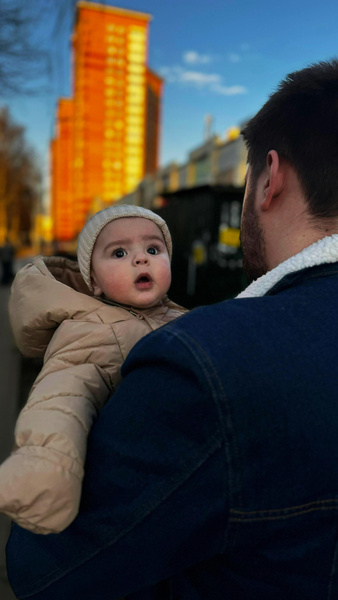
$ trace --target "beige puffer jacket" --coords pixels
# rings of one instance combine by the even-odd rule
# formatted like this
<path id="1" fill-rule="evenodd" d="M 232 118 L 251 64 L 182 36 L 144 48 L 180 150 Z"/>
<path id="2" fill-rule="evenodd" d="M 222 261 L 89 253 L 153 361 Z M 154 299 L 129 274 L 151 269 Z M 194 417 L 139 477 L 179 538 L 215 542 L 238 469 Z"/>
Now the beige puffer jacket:
<path id="1" fill-rule="evenodd" d="M 61 531 L 70 524 L 78 512 L 86 451 L 87 436 L 94 419 L 120 381 L 120 368 L 130 350 L 144 335 L 183 314 L 186 310 L 165 298 L 162 304 L 150 309 L 129 309 L 104 303 L 91 295 L 80 274 L 77 262 L 62 257 L 38 258 L 17 273 L 12 287 L 9 306 L 11 324 L 18 347 L 25 356 L 44 357 L 44 365 L 33 386 L 27 403 L 19 415 L 15 430 L 15 446 L 11 455 L 0 467 L 0 511 L 31 531 L 44 534 Z"/>

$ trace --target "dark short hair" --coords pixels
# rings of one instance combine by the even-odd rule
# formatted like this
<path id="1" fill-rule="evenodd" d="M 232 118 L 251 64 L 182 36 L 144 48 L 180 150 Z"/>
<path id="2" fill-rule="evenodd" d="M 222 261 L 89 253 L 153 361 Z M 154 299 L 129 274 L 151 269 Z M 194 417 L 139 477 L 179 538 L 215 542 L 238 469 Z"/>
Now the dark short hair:
<path id="1" fill-rule="evenodd" d="M 265 166 L 268 152 L 273 149 L 277 151 L 280 157 L 290 163 L 296 172 L 309 206 L 309 211 L 312 216 L 320 218 L 329 218 L 338 216 L 338 59 L 321 62 L 290 74 L 281 83 L 262 108 L 244 127 L 242 133 L 248 149 L 248 162 L 251 168 L 253 182 L 260 175 Z"/>

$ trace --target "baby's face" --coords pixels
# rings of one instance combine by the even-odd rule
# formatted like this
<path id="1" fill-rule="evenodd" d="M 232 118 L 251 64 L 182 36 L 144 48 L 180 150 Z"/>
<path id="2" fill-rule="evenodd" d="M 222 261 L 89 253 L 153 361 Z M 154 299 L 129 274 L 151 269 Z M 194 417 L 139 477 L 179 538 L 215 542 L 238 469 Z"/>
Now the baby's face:
<path id="1" fill-rule="evenodd" d="M 143 218 L 135 217 L 129 217 L 115 220 L 107 224 L 100 233 L 96 241 L 92 255 L 91 270 L 92 283 L 95 295 L 103 295 L 119 303 L 133 306 L 137 308 L 148 308 L 156 305 L 165 295 L 170 287 L 171 279 L 170 260 L 161 230 L 154 222 Z"/>

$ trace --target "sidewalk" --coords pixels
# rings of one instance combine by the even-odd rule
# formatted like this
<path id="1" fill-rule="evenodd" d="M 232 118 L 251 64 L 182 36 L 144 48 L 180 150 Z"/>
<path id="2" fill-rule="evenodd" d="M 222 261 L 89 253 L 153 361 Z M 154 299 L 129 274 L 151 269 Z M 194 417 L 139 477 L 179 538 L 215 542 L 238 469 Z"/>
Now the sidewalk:
<path id="1" fill-rule="evenodd" d="M 13 442 L 13 433 L 18 407 L 18 401 L 20 370 L 20 355 L 15 345 L 10 329 L 8 318 L 7 306 L 10 289 L 10 286 L 0 286 L 0 354 L 1 358 L 0 363 L 0 463 L 9 455 Z M 0 514 L 0 600 L 15 600 L 15 596 L 12 592 L 7 579 L 5 561 L 5 548 L 10 529 L 10 521 L 5 517 Z"/>

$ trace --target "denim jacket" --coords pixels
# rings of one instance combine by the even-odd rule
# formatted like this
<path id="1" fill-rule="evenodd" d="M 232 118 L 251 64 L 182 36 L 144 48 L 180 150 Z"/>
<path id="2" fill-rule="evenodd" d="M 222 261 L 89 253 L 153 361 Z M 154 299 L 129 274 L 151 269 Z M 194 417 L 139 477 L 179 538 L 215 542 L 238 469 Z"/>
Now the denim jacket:
<path id="1" fill-rule="evenodd" d="M 111 600 L 127 596 L 135 600 L 337 600 L 338 592 L 338 263 L 308 268 L 285 277 L 263 297 L 232 300 L 198 309 L 141 339 L 129 355 L 123 369 L 124 380 L 99 417 L 90 436 L 82 503 L 79 516 L 69 528 L 57 535 L 39 536 L 14 526 L 7 547 L 8 574 L 15 593 L 20 600 Z"/>

